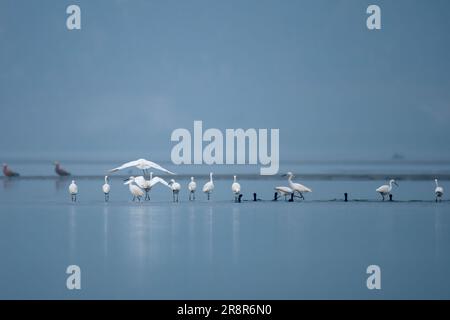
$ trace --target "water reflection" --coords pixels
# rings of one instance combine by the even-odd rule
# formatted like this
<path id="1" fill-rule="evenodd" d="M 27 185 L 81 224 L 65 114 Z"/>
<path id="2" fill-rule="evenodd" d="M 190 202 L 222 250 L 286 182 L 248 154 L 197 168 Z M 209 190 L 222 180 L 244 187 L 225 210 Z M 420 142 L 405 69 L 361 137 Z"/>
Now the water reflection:
<path id="1" fill-rule="evenodd" d="M 109 205 L 105 203 L 104 207 L 103 208 L 103 249 L 104 261 L 106 261 L 108 256 L 108 244 L 109 224 Z"/>
<path id="2" fill-rule="evenodd" d="M 208 229 L 207 240 L 208 253 L 207 255 L 209 264 L 211 265 L 212 264 L 213 256 L 213 222 L 214 224 L 213 217 L 213 209 L 212 205 L 210 205 L 207 210 L 206 219 L 207 231 Z"/>
<path id="3" fill-rule="evenodd" d="M 15 179 L 5 177 L 5 178 L 1 179 L 3 180 L 3 187 L 5 190 L 9 190 L 13 186 L 14 182 Z"/>
<path id="4" fill-rule="evenodd" d="M 55 180 L 55 190 L 58 191 L 62 190 L 67 188 L 71 180 L 71 178 L 69 177 L 57 177 Z"/>
<path id="5" fill-rule="evenodd" d="M 69 237 L 69 260 L 71 263 L 75 261 L 76 253 L 76 245 L 77 239 L 76 235 L 77 229 L 76 231 L 77 226 L 76 217 L 77 213 L 77 209 L 76 205 L 72 204 L 71 204 L 69 208 L 68 223 L 69 221 L 69 233 L 68 231 Z"/>
<path id="6" fill-rule="evenodd" d="M 239 206 L 234 206 L 232 210 L 232 240 L 233 242 L 232 249 L 233 262 L 236 266 L 239 262 L 239 248 L 240 244 L 239 240 L 240 224 L 240 210 Z"/>

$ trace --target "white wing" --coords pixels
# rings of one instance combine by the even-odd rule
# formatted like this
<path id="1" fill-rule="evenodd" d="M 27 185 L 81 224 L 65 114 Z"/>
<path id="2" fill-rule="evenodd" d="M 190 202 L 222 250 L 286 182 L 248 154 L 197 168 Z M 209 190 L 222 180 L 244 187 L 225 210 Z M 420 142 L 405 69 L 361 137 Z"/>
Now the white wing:
<path id="1" fill-rule="evenodd" d="M 139 161 L 137 160 L 135 161 L 131 161 L 121 165 L 121 166 L 118 167 L 110 170 L 110 172 L 115 172 L 123 169 L 137 166 L 139 163 Z"/>
<path id="2" fill-rule="evenodd" d="M 282 193 L 290 194 L 294 191 L 290 188 L 285 186 L 279 186 L 281 187 L 276 187 L 275 190 Z"/>
<path id="3" fill-rule="evenodd" d="M 376 189 L 377 192 L 380 192 L 387 193 L 389 189 L 389 186 L 387 185 L 383 185 Z"/>
<path id="4" fill-rule="evenodd" d="M 174 173 L 170 171 L 151 161 L 143 159 L 138 159 L 140 160 L 131 161 L 124 164 L 116 168 L 110 170 L 110 172 L 114 172 L 128 168 L 133 167 L 137 167 L 138 165 L 142 166 L 143 165 L 148 167 L 149 168 L 154 168 L 161 171 L 171 174 L 175 174 Z"/>
<path id="5" fill-rule="evenodd" d="M 145 178 L 142 176 L 138 176 L 137 178 L 136 176 L 134 180 L 135 182 L 139 187 L 144 189 L 145 188 L 147 183 L 146 182 Z"/>
<path id="6" fill-rule="evenodd" d="M 159 177 L 155 177 L 150 180 L 150 187 L 152 187 L 158 183 L 160 183 L 170 188 L 169 184 L 163 179 Z"/>
<path id="7" fill-rule="evenodd" d="M 146 165 L 152 168 L 165 172 L 170 174 L 174 174 L 174 173 L 168 170 L 153 162 L 148 160 L 144 160 Z"/>
<path id="8" fill-rule="evenodd" d="M 309 188 L 299 183 L 293 183 L 293 187 L 294 186 L 296 191 L 303 192 L 311 192 L 313 191 Z"/>
<path id="9" fill-rule="evenodd" d="M 206 183 L 203 187 L 202 191 L 205 192 L 209 192 L 213 190 L 214 188 L 214 184 L 210 181 Z"/>
<path id="10" fill-rule="evenodd" d="M 189 192 L 190 191 L 195 191 L 196 189 L 196 183 L 193 181 L 191 181 L 188 185 Z"/>

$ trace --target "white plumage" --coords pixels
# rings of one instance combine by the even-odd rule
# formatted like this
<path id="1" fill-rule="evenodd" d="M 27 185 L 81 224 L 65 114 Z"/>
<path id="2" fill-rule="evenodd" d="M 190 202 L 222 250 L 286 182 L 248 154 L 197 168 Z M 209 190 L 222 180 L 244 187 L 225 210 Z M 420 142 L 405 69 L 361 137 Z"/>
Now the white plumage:
<path id="1" fill-rule="evenodd" d="M 170 174 L 174 174 L 174 173 L 162 167 L 154 162 L 144 159 L 139 159 L 137 160 L 128 162 L 116 168 L 110 170 L 110 172 L 115 172 L 124 169 L 132 167 L 135 167 L 141 170 L 143 170 L 145 176 L 146 172 L 147 174 L 146 170 L 153 168 Z"/>
<path id="2" fill-rule="evenodd" d="M 394 179 L 391 179 L 388 185 L 383 185 L 376 189 L 376 193 L 377 192 L 381 194 L 383 202 L 385 200 L 385 196 L 387 196 L 390 194 L 394 183 L 397 187 L 398 185 Z"/>
<path id="3" fill-rule="evenodd" d="M 277 186 L 279 187 L 275 187 L 276 192 L 281 195 L 284 195 L 285 199 L 286 200 L 287 200 L 287 196 L 292 194 L 293 192 L 294 191 L 290 188 L 286 186 Z"/>
<path id="4" fill-rule="evenodd" d="M 195 200 L 195 193 L 197 185 L 195 181 L 194 182 L 194 177 L 191 177 L 191 180 L 188 185 L 188 189 L 190 193 L 189 194 L 189 200 Z"/>
<path id="5" fill-rule="evenodd" d="M 296 183 L 292 182 L 292 178 L 295 177 L 292 173 L 293 172 L 289 172 L 285 175 L 288 177 L 288 183 L 290 188 L 291 188 L 293 193 L 297 192 L 302 199 L 304 199 L 303 193 L 309 193 L 313 191 L 309 188 L 299 183 Z"/>
<path id="6" fill-rule="evenodd" d="M 232 184 L 231 189 L 234 194 L 235 198 L 235 202 L 237 202 L 240 194 L 241 188 L 240 184 L 237 182 L 237 178 L 235 174 L 234 176 L 234 182 Z"/>
<path id="7" fill-rule="evenodd" d="M 214 188 L 213 178 L 213 174 L 214 173 L 210 172 L 210 179 L 203 187 L 202 191 L 207 194 L 207 199 L 210 200 L 210 195 Z"/>
<path id="8" fill-rule="evenodd" d="M 105 196 L 105 201 L 108 201 L 109 200 L 110 186 L 108 182 L 108 176 L 105 176 L 104 180 L 105 182 L 102 187 L 102 190 Z"/>
<path id="9" fill-rule="evenodd" d="M 139 187 L 136 182 L 135 177 L 131 176 L 124 184 L 129 186 L 129 190 L 133 197 L 132 201 L 136 201 L 136 197 L 140 202 L 142 196 L 144 196 L 144 190 Z"/>
<path id="10" fill-rule="evenodd" d="M 76 199 L 78 192 L 78 188 L 75 182 L 75 180 L 72 180 L 70 185 L 68 189 L 71 196 L 71 200 L 74 201 L 76 201 Z"/>
<path id="11" fill-rule="evenodd" d="M 444 191 L 443 187 L 439 186 L 438 181 L 439 180 L 435 179 L 436 189 L 435 187 L 436 203 L 439 199 L 440 202 L 442 199 L 442 197 L 444 193 Z"/>
<path id="12" fill-rule="evenodd" d="M 150 196 L 149 194 L 153 186 L 154 186 L 159 183 L 160 183 L 168 187 L 169 187 L 169 184 L 163 179 L 159 177 L 153 177 L 153 172 L 151 172 L 150 175 L 150 180 L 147 180 L 142 176 L 135 177 L 135 181 L 138 186 L 145 191 L 145 200 L 150 200 Z"/>
<path id="13" fill-rule="evenodd" d="M 172 190 L 173 194 L 173 200 L 174 202 L 178 202 L 179 201 L 178 197 L 180 189 L 181 189 L 181 185 L 173 179 L 171 179 L 169 185 Z"/>

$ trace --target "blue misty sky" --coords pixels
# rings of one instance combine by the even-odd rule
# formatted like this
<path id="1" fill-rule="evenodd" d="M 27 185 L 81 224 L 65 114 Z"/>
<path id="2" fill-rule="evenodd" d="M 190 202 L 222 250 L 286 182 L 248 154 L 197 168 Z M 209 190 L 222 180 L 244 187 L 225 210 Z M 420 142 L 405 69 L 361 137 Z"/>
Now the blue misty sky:
<path id="1" fill-rule="evenodd" d="M 389 159 L 395 151 L 411 158 L 450 158 L 450 112 L 450 2 L 446 0 L 363 1 L 359 0 L 317 1 L 234 0 L 230 1 L 105 1 L 34 1 L 0 0 L 0 106 L 1 110 L 0 157 L 24 156 L 33 158 L 82 156 L 97 158 L 119 155 L 126 158 L 141 156 L 155 159 L 170 160 L 170 134 L 177 127 L 192 129 L 194 120 L 203 120 L 205 128 L 280 128 L 280 159 L 355 159 L 366 158 Z M 378 4 L 382 10 L 382 31 L 369 31 L 366 27 L 366 9 L 369 4 Z M 82 11 L 82 31 L 66 30 L 66 7 L 71 4 L 79 4 Z"/>

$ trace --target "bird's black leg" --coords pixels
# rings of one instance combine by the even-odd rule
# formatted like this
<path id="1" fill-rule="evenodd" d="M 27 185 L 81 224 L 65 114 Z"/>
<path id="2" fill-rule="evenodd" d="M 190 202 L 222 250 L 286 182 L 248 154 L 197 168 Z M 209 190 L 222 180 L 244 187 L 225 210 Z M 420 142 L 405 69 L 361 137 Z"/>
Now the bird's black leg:
<path id="1" fill-rule="evenodd" d="M 136 197 L 134 195 L 132 201 L 134 202 Z"/>

